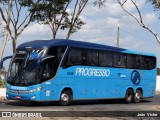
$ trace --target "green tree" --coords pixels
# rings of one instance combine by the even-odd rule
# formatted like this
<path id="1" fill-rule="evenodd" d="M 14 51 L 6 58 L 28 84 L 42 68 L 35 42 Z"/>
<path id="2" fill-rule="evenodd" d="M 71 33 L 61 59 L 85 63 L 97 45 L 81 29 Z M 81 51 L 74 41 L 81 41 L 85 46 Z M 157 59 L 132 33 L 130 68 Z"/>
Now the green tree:
<path id="1" fill-rule="evenodd" d="M 160 68 L 157 68 L 157 75 L 160 75 Z"/>
<path id="2" fill-rule="evenodd" d="M 98 6 L 99 8 L 104 7 L 105 7 L 105 2 L 106 4 L 107 0 L 96 0 L 93 2 L 94 6 Z"/>
<path id="3" fill-rule="evenodd" d="M 89 0 L 76 0 L 75 6 L 73 11 L 74 12 L 70 14 L 67 10 L 73 1 L 71 0 L 46 0 L 40 0 L 40 1 L 37 7 L 38 9 L 33 17 L 32 21 L 36 21 L 41 24 L 47 24 L 49 25 L 52 32 L 53 38 L 54 40 L 56 37 L 57 33 L 59 29 L 63 30 L 68 29 L 67 37 L 65 38 L 69 38 L 71 34 L 72 34 L 78 30 L 82 28 L 80 27 L 85 24 L 79 17 L 79 16 L 83 10 L 83 9 L 88 1 Z M 33 7 L 31 10 L 31 12 L 33 8 L 34 9 Z"/>
<path id="4" fill-rule="evenodd" d="M 5 8 L 7 16 L 6 14 L 5 24 L 6 23 L 5 29 L 4 36 L 0 50 L 0 62 L 1 60 L 3 55 L 7 40 L 9 28 L 10 22 L 10 17 L 11 19 L 10 15 L 11 17 L 12 4 L 12 0 L 8 0 L 8 2 L 5 1 L 7 0 L 1 0 L 0 3 L 2 4 L 4 4 L 8 3 L 8 7 L 6 8 Z M 0 5 L 0 13 L 2 14 L 3 13 L 2 8 Z"/>
<path id="5" fill-rule="evenodd" d="M 10 36 L 12 40 L 13 53 L 16 49 L 16 45 L 18 38 L 26 28 L 26 26 L 27 28 L 32 21 L 32 18 L 35 12 L 35 9 L 31 11 L 29 11 L 31 7 L 37 8 L 35 7 L 36 5 L 39 1 L 40 0 L 26 0 L 28 1 L 22 0 L 11 0 L 12 2 L 12 6 L 11 6 L 12 8 L 10 14 L 10 19 L 11 23 L 9 24 L 8 29 Z M 9 5 L 9 3 L 4 0 L 6 2 L 2 2 L 0 5 L 0 14 L 4 22 L 7 24 L 7 8 Z"/>
<path id="6" fill-rule="evenodd" d="M 155 9 L 158 9 L 156 10 L 160 9 L 160 0 L 147 0 L 147 1 L 152 3 L 154 5 Z"/>

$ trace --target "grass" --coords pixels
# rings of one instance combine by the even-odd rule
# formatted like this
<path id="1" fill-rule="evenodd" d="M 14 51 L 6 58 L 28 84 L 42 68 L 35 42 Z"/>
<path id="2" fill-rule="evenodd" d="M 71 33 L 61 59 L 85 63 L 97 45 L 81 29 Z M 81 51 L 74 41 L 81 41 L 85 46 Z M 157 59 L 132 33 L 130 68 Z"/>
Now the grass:
<path id="1" fill-rule="evenodd" d="M 5 81 L 1 80 L 0 81 L 0 88 L 4 88 L 5 86 Z"/>

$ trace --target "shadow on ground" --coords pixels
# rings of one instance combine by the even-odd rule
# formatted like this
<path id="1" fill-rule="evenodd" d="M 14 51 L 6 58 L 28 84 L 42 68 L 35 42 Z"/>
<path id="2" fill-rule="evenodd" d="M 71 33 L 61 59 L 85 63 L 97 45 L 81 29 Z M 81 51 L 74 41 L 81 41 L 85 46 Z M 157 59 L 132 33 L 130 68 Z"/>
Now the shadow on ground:
<path id="1" fill-rule="evenodd" d="M 118 104 L 116 105 L 121 104 L 126 104 L 124 100 L 120 99 L 115 99 L 117 100 L 113 99 L 115 100 L 89 100 L 73 101 L 71 104 L 71 106 L 87 105 L 102 105 L 111 104 L 115 105 Z M 53 101 L 51 102 L 37 102 L 39 103 L 35 102 L 21 101 L 8 101 L 6 102 L 5 103 L 5 104 L 13 106 L 21 106 L 32 107 L 36 106 L 34 107 L 50 106 L 59 106 L 58 102 Z M 142 104 L 152 102 L 151 100 L 144 99 L 139 103 L 135 103 L 137 104 Z M 133 104 L 134 104 L 134 103 L 130 103 Z"/>

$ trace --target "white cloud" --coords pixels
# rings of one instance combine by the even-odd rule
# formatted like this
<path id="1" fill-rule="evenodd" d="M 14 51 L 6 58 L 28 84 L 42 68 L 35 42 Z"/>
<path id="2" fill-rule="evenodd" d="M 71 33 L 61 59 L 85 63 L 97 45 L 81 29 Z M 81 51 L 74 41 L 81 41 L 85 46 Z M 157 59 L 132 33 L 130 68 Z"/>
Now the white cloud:
<path id="1" fill-rule="evenodd" d="M 153 13 L 146 13 L 144 16 L 143 14 L 144 18 L 143 19 L 146 24 L 150 24 L 157 20 L 157 18 L 155 14 L 156 13 L 151 12 Z"/>

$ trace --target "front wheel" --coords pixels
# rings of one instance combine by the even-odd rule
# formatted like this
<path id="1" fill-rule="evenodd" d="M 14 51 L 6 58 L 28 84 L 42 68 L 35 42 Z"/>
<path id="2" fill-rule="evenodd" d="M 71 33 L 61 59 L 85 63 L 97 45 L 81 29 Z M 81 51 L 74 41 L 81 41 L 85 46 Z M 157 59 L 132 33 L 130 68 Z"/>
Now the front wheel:
<path id="1" fill-rule="evenodd" d="M 63 91 L 61 94 L 59 104 L 63 106 L 66 106 L 70 104 L 72 100 L 72 96 L 69 90 L 65 90 L 67 91 Z"/>
<path id="2" fill-rule="evenodd" d="M 126 92 L 125 98 L 125 102 L 129 104 L 130 103 L 133 101 L 133 91 L 130 89 L 129 88 Z"/>
<path id="3" fill-rule="evenodd" d="M 133 99 L 135 103 L 139 103 L 141 101 L 142 95 L 142 94 L 140 90 L 136 90 L 136 93 L 134 95 L 134 99 Z"/>

